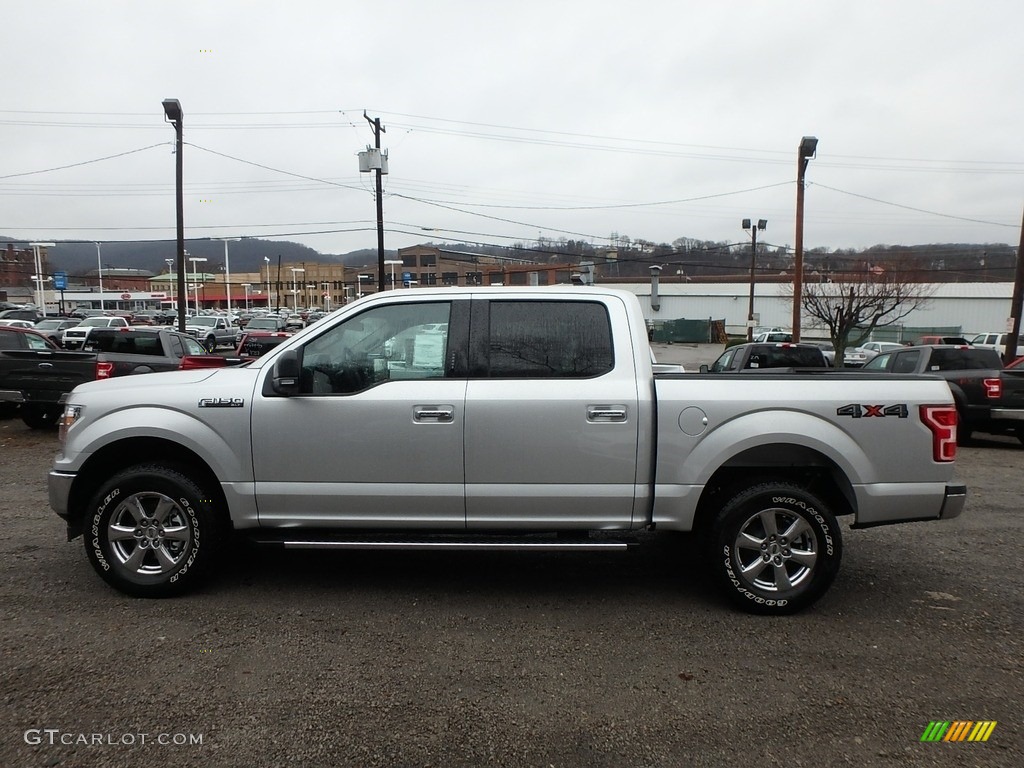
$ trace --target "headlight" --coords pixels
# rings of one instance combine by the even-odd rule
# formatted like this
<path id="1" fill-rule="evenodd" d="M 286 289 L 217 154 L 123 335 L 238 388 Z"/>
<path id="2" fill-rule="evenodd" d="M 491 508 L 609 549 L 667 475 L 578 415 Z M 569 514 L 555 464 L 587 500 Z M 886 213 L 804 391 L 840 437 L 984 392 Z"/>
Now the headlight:
<path id="1" fill-rule="evenodd" d="M 84 406 L 68 404 L 65 408 L 58 422 L 58 433 L 59 441 L 63 447 L 66 440 L 67 433 L 71 426 L 79 420 L 84 411 Z"/>

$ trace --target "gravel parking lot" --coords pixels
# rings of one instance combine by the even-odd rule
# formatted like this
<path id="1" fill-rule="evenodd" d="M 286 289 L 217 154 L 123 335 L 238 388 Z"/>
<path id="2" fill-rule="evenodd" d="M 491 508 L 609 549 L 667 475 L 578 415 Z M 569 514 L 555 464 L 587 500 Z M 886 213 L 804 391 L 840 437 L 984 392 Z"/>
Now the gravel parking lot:
<path id="1" fill-rule="evenodd" d="M 995 438 L 961 450 L 959 473 L 971 489 L 967 510 L 959 520 L 844 532 L 847 551 L 833 590 L 812 610 L 793 617 L 767 620 L 734 612 L 711 591 L 685 539 L 647 536 L 636 549 L 620 555 L 365 553 L 281 553 L 238 548 L 215 583 L 188 598 L 160 601 L 133 600 L 108 589 L 87 564 L 80 540 L 66 543 L 62 523 L 48 508 L 44 476 L 57 446 L 56 435 L 29 431 L 18 419 L 0 419 L 0 479 L 2 639 L 0 766 L 552 766 L 1024 766 L 1024 556 L 1024 515 L 1019 502 L 1024 450 L 1016 441 Z M 921 743 L 930 721 L 998 721 L 986 743 Z"/>

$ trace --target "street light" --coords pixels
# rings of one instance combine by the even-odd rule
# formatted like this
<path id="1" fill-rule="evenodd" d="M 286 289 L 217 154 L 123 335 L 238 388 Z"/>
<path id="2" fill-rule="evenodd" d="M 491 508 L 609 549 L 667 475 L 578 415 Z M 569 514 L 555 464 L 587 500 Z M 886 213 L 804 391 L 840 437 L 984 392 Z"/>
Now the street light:
<path id="1" fill-rule="evenodd" d="M 100 309 L 102 312 L 105 308 L 103 291 L 102 272 L 101 247 L 100 242 L 95 242 L 97 253 L 98 277 L 98 282 L 100 297 Z"/>
<path id="2" fill-rule="evenodd" d="M 297 297 L 298 291 L 296 277 L 296 273 L 304 273 L 306 269 L 293 267 L 290 270 L 292 274 L 292 285 L 293 305 L 293 309 L 297 311 Z"/>
<path id="3" fill-rule="evenodd" d="M 362 288 L 362 282 L 364 279 L 368 280 L 372 280 L 372 275 L 359 274 L 357 275 L 359 288 L 358 289 L 357 298 L 362 298 L 364 294 L 363 295 Z"/>
<path id="4" fill-rule="evenodd" d="M 183 113 L 180 103 L 177 99 L 165 99 L 162 103 L 166 118 L 174 125 L 176 137 L 176 210 L 177 264 L 177 284 L 178 330 L 184 334 L 187 299 L 185 284 L 185 257 L 183 211 Z"/>
<path id="5" fill-rule="evenodd" d="M 192 261 L 193 277 L 193 283 L 195 287 L 196 298 L 195 302 L 196 310 L 196 315 L 198 315 L 200 310 L 199 303 L 199 293 L 198 274 L 196 268 L 196 262 L 207 262 L 207 257 L 189 257 L 189 261 Z"/>
<path id="6" fill-rule="evenodd" d="M 43 289 L 43 274 L 40 248 L 46 248 L 55 247 L 55 243 L 44 243 L 34 242 L 29 245 L 33 247 L 35 266 L 35 275 L 37 290 L 37 304 L 41 309 L 42 314 L 45 319 L 46 316 L 45 295 Z"/>
<path id="7" fill-rule="evenodd" d="M 249 292 L 251 287 L 251 283 L 241 283 L 245 293 L 245 309 L 247 313 L 250 311 L 250 307 Z"/>
<path id="8" fill-rule="evenodd" d="M 229 262 L 228 243 L 234 241 L 240 241 L 242 238 L 237 237 L 233 238 L 215 238 L 224 241 L 225 265 L 225 281 L 227 288 L 227 307 L 228 315 L 232 314 L 231 305 L 231 278 Z"/>
<path id="9" fill-rule="evenodd" d="M 802 290 L 803 286 L 803 247 L 804 213 L 804 179 L 806 168 L 810 158 L 816 155 L 817 138 L 812 136 L 803 136 L 798 149 L 798 165 L 796 215 L 794 293 L 793 310 L 792 337 L 794 342 L 800 342 Z"/>
<path id="10" fill-rule="evenodd" d="M 394 289 L 396 288 L 395 277 L 395 266 L 400 265 L 404 266 L 403 260 L 389 259 L 384 261 L 384 265 L 389 265 L 391 268 L 390 274 L 391 278 L 391 288 Z"/>
<path id="11" fill-rule="evenodd" d="M 270 257 L 264 257 L 264 261 L 266 265 L 267 272 L 266 281 L 266 286 L 267 306 L 268 310 L 271 309 L 270 300 L 271 300 L 270 285 Z"/>
<path id="12" fill-rule="evenodd" d="M 752 225 L 751 219 L 742 219 L 742 229 L 751 231 L 752 238 L 751 255 L 749 300 L 747 324 L 747 341 L 753 341 L 754 313 L 753 309 L 754 303 L 755 269 L 756 262 L 757 230 L 766 230 L 767 220 L 761 219 L 757 221 L 756 225 Z"/>

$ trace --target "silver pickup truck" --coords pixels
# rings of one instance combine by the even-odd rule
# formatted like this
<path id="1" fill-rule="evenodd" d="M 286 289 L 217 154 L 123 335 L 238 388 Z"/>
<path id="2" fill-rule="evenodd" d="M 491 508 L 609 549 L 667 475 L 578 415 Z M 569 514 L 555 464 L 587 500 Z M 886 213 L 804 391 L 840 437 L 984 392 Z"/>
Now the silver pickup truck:
<path id="1" fill-rule="evenodd" d="M 79 386 L 71 394 L 61 421 L 61 450 L 49 475 L 50 504 L 68 524 L 69 539 L 83 534 L 88 559 L 107 582 L 132 596 L 162 596 L 184 592 L 216 569 L 231 532 L 289 548 L 622 550 L 635 530 L 693 532 L 723 592 L 749 612 L 794 613 L 825 593 L 839 568 L 843 540 L 836 517 L 849 516 L 853 528 L 956 517 L 965 505 L 966 487 L 953 481 L 957 415 L 947 383 L 936 378 L 845 373 L 654 374 L 642 310 L 632 294 L 602 288 L 396 289 L 365 298 L 314 324 L 248 365 L 116 379 Z"/>
<path id="2" fill-rule="evenodd" d="M 185 332 L 196 338 L 208 352 L 213 352 L 220 345 L 234 346 L 235 338 L 235 330 L 226 316 L 212 316 L 202 315 L 189 318 L 186 323 Z"/>

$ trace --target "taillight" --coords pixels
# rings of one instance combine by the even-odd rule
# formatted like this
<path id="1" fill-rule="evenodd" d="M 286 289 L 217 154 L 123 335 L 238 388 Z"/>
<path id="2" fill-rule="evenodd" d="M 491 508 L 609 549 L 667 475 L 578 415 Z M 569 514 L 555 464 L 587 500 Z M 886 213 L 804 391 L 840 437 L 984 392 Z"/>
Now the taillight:
<path id="1" fill-rule="evenodd" d="M 958 416 L 955 406 L 951 405 L 920 405 L 920 413 L 922 421 L 932 432 L 933 460 L 937 462 L 955 462 L 957 447 L 956 441 Z"/>
<path id="2" fill-rule="evenodd" d="M 989 399 L 999 399 L 1002 395 L 1002 378 L 985 378 L 983 381 L 984 390 L 986 395 Z"/>
<path id="3" fill-rule="evenodd" d="M 113 362 L 97 361 L 95 375 L 96 373 L 96 380 L 110 378 L 113 376 L 114 366 Z"/>

